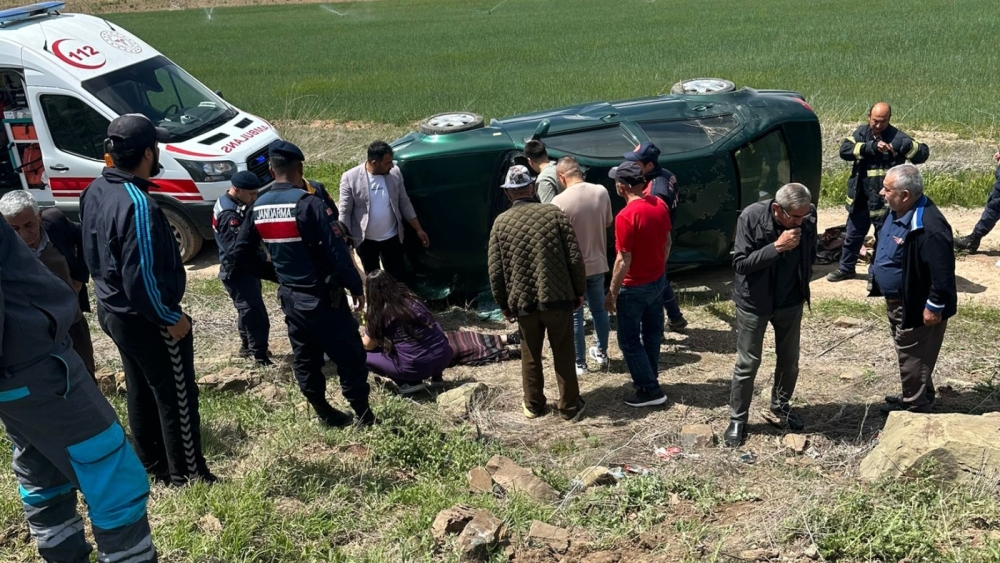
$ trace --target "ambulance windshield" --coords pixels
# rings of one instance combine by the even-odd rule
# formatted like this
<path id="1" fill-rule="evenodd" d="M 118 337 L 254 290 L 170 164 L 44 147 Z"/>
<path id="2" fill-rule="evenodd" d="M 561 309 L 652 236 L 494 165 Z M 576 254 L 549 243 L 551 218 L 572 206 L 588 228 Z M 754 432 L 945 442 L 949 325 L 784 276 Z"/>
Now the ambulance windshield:
<path id="1" fill-rule="evenodd" d="M 171 142 L 181 142 L 219 126 L 237 115 L 237 111 L 183 70 L 162 55 L 84 82 L 83 87 L 118 114 L 142 113 L 171 134 Z"/>

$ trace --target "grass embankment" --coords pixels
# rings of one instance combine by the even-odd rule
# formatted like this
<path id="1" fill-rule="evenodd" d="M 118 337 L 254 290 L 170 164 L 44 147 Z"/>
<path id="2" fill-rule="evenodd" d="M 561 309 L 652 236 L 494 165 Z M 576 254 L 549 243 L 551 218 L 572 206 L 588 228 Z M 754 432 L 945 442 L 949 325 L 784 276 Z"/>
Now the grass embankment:
<path id="1" fill-rule="evenodd" d="M 769 442 L 756 443 L 757 464 L 741 464 L 736 453 L 716 447 L 701 449 L 701 459 L 663 463 L 651 458 L 646 443 L 634 435 L 643 420 L 607 421 L 595 399 L 593 419 L 581 426 L 564 425 L 551 416 L 531 423 L 479 411 L 468 424 L 455 424 L 441 415 L 431 401 L 415 402 L 376 391 L 376 409 L 386 424 L 368 431 L 322 429 L 313 421 L 286 368 L 259 374 L 280 389 L 276 397 L 204 391 L 201 397 L 204 443 L 211 466 L 227 480 L 213 488 L 200 485 L 178 490 L 155 486 L 149 503 L 155 538 L 164 562 L 341 562 L 460 561 L 453 546 L 437 547 L 428 529 L 437 511 L 461 502 L 486 508 L 505 521 L 519 554 L 531 561 L 555 561 L 530 550 L 525 537 L 533 519 L 571 528 L 578 555 L 604 550 L 626 561 L 727 561 L 749 547 L 766 547 L 794 557 L 813 541 L 827 560 L 988 562 L 1000 556 L 1000 494 L 986 483 L 957 487 L 939 485 L 930 466 L 917 479 L 861 486 L 854 477 L 857 462 L 869 446 L 875 429 L 834 431 L 828 441 L 822 437 L 832 426 L 852 424 L 853 417 L 829 424 L 813 413 L 813 439 L 823 454 L 814 467 L 791 467 Z M 195 317 L 199 375 L 243 364 L 232 357 L 233 314 L 217 279 L 192 281 L 187 307 Z M 522 496 L 473 496 L 466 491 L 466 472 L 498 452 L 523 462 L 569 498 L 558 506 L 546 506 Z M 980 370 L 994 354 L 1000 309 L 969 305 L 950 327 L 945 352 L 950 361 L 963 357 L 963 371 Z M 2 470 L 0 482 L 0 561 L 28 561 L 34 557 L 12 473 Z M 574 491 L 569 480 L 586 464 L 624 460 L 646 465 L 652 473 L 623 480 L 616 486 Z M 827 333 L 834 318 L 844 315 L 885 324 L 878 303 L 823 300 L 815 302 L 806 324 Z M 698 328 L 732 314 L 732 303 L 715 298 L 684 301 L 685 311 Z M 988 371 L 963 404 L 974 404 L 971 413 L 998 408 L 998 392 Z M 686 410 L 676 424 L 656 429 L 661 440 L 675 439 L 680 424 L 713 418 L 694 401 L 685 406 L 678 396 L 670 411 Z M 448 376 L 482 378 L 494 387 L 489 405 L 501 403 L 503 394 L 518 395 L 479 369 Z M 869 373 L 839 400 L 853 409 L 857 391 L 877 389 L 879 374 Z M 102 366 L 120 370 L 119 362 L 103 336 L 96 331 Z M 524 441 L 524 424 L 559 438 L 546 442 Z M 0 437 L 0 466 L 9 466 L 11 447 Z M 464 324 L 473 322 L 458 311 L 443 317 Z M 801 397 L 819 400 L 815 388 L 806 388 Z M 275 317 L 273 338 L 282 340 L 280 321 Z M 124 399 L 115 396 L 112 403 L 124 415 Z M 498 551 L 489 561 L 506 561 L 508 556 Z M 820 376 L 811 372 L 804 384 L 813 385 Z M 274 287 L 267 287 L 267 301 L 273 306 Z M 696 328 L 691 337 L 698 340 L 707 329 Z M 588 377 L 617 377 L 616 373 Z"/>

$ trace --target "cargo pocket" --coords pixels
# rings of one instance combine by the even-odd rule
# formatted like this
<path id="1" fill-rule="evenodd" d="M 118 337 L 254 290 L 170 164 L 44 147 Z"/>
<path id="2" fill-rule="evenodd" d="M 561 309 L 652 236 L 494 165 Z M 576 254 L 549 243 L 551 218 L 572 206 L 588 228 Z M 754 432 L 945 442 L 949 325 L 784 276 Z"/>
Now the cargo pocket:
<path id="1" fill-rule="evenodd" d="M 146 513 L 146 502 L 149 491 L 149 485 L 145 471 L 131 447 L 127 442 L 122 428 L 117 421 L 104 431 L 82 442 L 68 447 L 67 450 L 81 490 L 89 507 L 89 513 L 94 526 L 103 530 L 112 530 L 133 524 Z"/>

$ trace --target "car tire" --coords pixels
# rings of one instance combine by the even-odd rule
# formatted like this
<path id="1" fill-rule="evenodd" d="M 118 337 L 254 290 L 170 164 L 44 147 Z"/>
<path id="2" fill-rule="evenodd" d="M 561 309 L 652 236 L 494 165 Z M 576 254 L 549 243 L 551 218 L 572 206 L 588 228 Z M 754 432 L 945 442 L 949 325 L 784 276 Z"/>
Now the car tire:
<path id="1" fill-rule="evenodd" d="M 472 130 L 484 127 L 484 121 L 482 116 L 469 112 L 448 112 L 446 113 L 436 114 L 421 121 L 418 127 L 420 132 L 427 134 L 446 134 Z"/>
<path id="2" fill-rule="evenodd" d="M 670 91 L 671 94 L 704 95 L 710 95 L 728 93 L 735 90 L 735 84 L 728 80 L 716 78 L 696 78 L 683 80 L 673 85 Z"/>
<path id="3" fill-rule="evenodd" d="M 160 207 L 167 219 L 178 246 L 180 253 L 182 262 L 187 262 L 196 256 L 202 247 L 204 240 L 192 223 L 176 211 L 167 207 Z"/>

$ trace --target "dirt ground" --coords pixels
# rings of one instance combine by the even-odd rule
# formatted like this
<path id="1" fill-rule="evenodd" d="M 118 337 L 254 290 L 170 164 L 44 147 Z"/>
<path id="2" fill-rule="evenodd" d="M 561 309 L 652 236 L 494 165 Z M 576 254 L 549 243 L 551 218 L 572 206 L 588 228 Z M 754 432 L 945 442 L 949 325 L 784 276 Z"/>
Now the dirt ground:
<path id="1" fill-rule="evenodd" d="M 122 12 L 132 12 L 174 10 L 256 5 L 277 5 L 307 3 L 338 3 L 350 1 L 372 1 L 370 0 L 326 0 L 319 2 L 312 0 L 75 0 L 68 5 L 72 12 L 79 13 L 98 14 Z M 5 0 L 0 3 L 0 8 L 16 6 L 22 4 L 15 0 Z"/>

